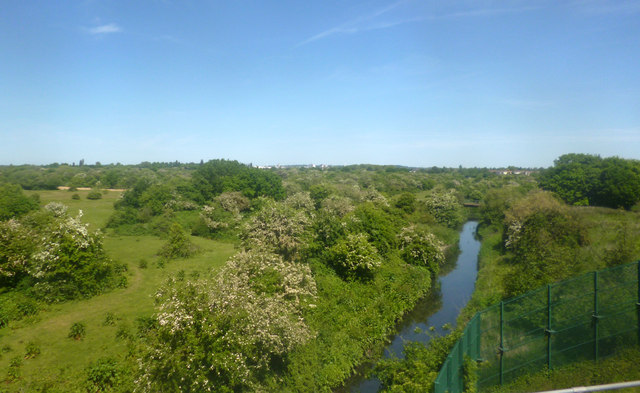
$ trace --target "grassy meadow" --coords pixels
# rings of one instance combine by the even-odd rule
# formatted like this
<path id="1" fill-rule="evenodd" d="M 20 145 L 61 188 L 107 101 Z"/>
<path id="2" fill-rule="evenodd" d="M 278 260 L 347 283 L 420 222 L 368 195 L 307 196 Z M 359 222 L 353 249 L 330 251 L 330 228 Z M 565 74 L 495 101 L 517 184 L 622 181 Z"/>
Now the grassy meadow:
<path id="1" fill-rule="evenodd" d="M 112 259 L 128 265 L 126 288 L 118 289 L 91 298 L 50 305 L 47 309 L 20 321 L 12 322 L 8 328 L 0 329 L 0 378 L 6 381 L 10 378 L 10 363 L 20 357 L 19 378 L 0 385 L 0 391 L 14 392 L 43 391 L 49 383 L 59 391 L 75 391 L 82 388 L 82 383 L 86 378 L 86 366 L 102 357 L 124 358 L 128 351 L 128 342 L 124 337 L 128 334 L 136 334 L 137 319 L 151 316 L 154 311 L 153 295 L 157 289 L 167 278 L 183 274 L 187 277 L 197 274 L 204 275 L 222 265 L 235 252 L 233 244 L 194 237 L 192 241 L 199 246 L 200 252 L 192 258 L 169 261 L 164 267 L 160 267 L 157 253 L 164 241 L 154 236 L 114 236 L 107 232 L 104 239 L 105 250 Z M 113 203 L 119 196 L 120 192 L 109 192 L 98 200 L 86 200 L 86 191 L 77 191 L 81 198 L 76 200 L 70 198 L 76 192 L 62 191 L 40 191 L 42 205 L 52 201 L 61 202 L 69 206 L 71 215 L 75 215 L 74 210 L 81 209 L 84 213 L 82 221 L 90 224 L 89 229 L 102 228 L 113 211 Z M 72 323 L 81 322 L 87 327 L 84 339 L 76 340 L 67 337 Z M 40 354 L 27 360 L 27 345 L 36 344 L 40 349 Z M 111 325 L 104 322 L 111 316 Z"/>

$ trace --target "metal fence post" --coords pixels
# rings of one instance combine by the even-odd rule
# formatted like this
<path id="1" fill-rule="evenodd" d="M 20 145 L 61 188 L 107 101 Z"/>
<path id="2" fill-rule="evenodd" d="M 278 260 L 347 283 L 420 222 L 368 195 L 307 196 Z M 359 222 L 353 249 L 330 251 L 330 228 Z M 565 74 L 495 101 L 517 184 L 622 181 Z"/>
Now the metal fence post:
<path id="1" fill-rule="evenodd" d="M 638 345 L 640 345 L 640 261 L 636 261 L 637 267 L 637 280 L 638 290 L 637 305 L 638 331 Z"/>
<path id="2" fill-rule="evenodd" d="M 502 300 L 500 303 L 500 345 L 499 349 L 500 361 L 500 385 L 503 385 L 504 380 L 503 376 L 504 364 L 503 356 L 504 358 L 504 303 Z"/>
<path id="3" fill-rule="evenodd" d="M 552 362 L 551 349 L 552 349 L 551 342 L 551 332 L 552 334 L 551 325 L 552 316 L 551 305 L 551 284 L 547 284 L 547 327 L 546 331 L 547 335 L 547 366 L 550 371 L 552 366 Z"/>
<path id="4" fill-rule="evenodd" d="M 476 353 L 475 357 L 477 361 L 482 361 L 481 348 L 481 314 L 477 312 L 476 317 L 475 329 L 476 345 Z"/>
<path id="5" fill-rule="evenodd" d="M 600 316 L 599 315 L 598 292 L 598 273 L 597 270 L 594 274 L 594 309 L 593 313 L 594 335 L 594 360 L 598 362 L 599 354 L 599 320 Z"/>

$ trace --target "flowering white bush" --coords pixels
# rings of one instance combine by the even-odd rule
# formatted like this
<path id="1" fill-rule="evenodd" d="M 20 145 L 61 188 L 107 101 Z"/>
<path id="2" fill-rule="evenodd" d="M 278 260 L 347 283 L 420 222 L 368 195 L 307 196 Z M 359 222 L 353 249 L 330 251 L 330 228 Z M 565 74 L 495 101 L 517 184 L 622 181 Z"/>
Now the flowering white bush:
<path id="1" fill-rule="evenodd" d="M 353 279 L 369 278 L 373 273 L 381 264 L 382 260 L 376 248 L 369 243 L 367 234 L 362 233 L 348 234 L 346 238 L 339 241 L 336 245 L 331 248 L 331 257 L 334 264 L 343 275 L 348 278 Z"/>
<path id="2" fill-rule="evenodd" d="M 212 232 L 229 227 L 229 223 L 224 221 L 220 220 L 215 207 L 209 205 L 205 205 L 199 215 L 200 218 L 207 228 Z"/>
<path id="3" fill-rule="evenodd" d="M 368 188 L 362 192 L 362 201 L 371 202 L 387 207 L 389 206 L 388 200 L 379 191 L 374 188 Z"/>
<path id="4" fill-rule="evenodd" d="M 419 231 L 413 226 L 404 228 L 398 236 L 399 240 L 399 245 L 401 252 L 401 256 L 407 263 L 419 266 L 428 267 L 434 274 L 438 273 L 439 267 L 445 260 L 443 243 L 433 234 L 425 231 Z"/>
<path id="5" fill-rule="evenodd" d="M 268 201 L 259 213 L 254 216 L 248 223 L 243 230 L 240 236 L 243 241 L 243 246 L 248 249 L 256 249 L 270 251 L 278 254 L 291 261 L 298 254 L 305 243 L 304 238 L 306 228 L 311 224 L 311 219 L 308 211 L 295 209 L 288 204 L 280 202 Z"/>
<path id="6" fill-rule="evenodd" d="M 454 190 L 450 190 L 446 192 L 435 192 L 428 196 L 426 200 L 426 207 L 430 214 L 440 223 L 446 224 L 451 227 L 455 227 L 462 222 L 462 214 L 461 210 L 462 206 L 456 196 Z"/>
<path id="7" fill-rule="evenodd" d="M 68 207 L 65 205 L 59 202 L 51 202 L 44 206 L 44 209 L 50 212 L 56 217 L 63 217 L 67 215 Z"/>
<path id="8" fill-rule="evenodd" d="M 225 192 L 219 195 L 215 198 L 217 202 L 219 202 L 220 206 L 227 211 L 237 215 L 241 212 L 247 210 L 250 206 L 250 200 L 241 194 L 243 193 L 237 192 Z"/>
<path id="9" fill-rule="evenodd" d="M 315 209 L 315 205 L 313 200 L 311 197 L 309 192 L 299 192 L 290 196 L 286 199 L 284 203 L 288 206 L 294 209 L 299 210 L 303 210 L 307 212 L 311 212 Z"/>
<path id="10" fill-rule="evenodd" d="M 47 204 L 45 211 L 26 216 L 20 221 L 11 220 L 0 225 L 0 276 L 11 277 L 15 279 L 28 278 L 31 293 L 47 301 L 53 302 L 97 294 L 105 289 L 126 283 L 120 267 L 114 264 L 105 254 L 102 247 L 102 239 L 99 232 L 93 233 L 88 232 L 88 224 L 81 223 L 82 211 L 76 218 L 66 215 L 67 207 L 58 203 Z"/>
<path id="11" fill-rule="evenodd" d="M 353 211 L 355 208 L 352 203 L 350 199 L 342 197 L 332 195 L 322 201 L 322 209 L 331 214 L 340 217 L 342 217 Z"/>
<path id="12" fill-rule="evenodd" d="M 26 273 L 30 256 L 34 252 L 36 245 L 34 241 L 36 237 L 35 233 L 29 228 L 22 224 L 16 220 L 12 219 L 4 222 L 0 222 L 0 278 L 5 279 L 11 279 L 15 278 Z"/>
<path id="13" fill-rule="evenodd" d="M 277 255 L 254 252 L 242 252 L 229 260 L 213 282 L 204 280 L 184 283 L 174 280 L 169 281 L 156 295 L 159 306 L 157 317 L 157 327 L 150 336 L 143 355 L 139 360 L 140 367 L 137 382 L 137 390 L 144 392 L 171 391 L 179 392 L 196 391 L 263 391 L 264 375 L 277 375 L 275 368 L 283 368 L 287 355 L 293 348 L 306 342 L 312 335 L 305 323 L 303 316 L 305 310 L 313 306 L 312 302 L 316 295 L 316 286 L 308 266 L 285 261 Z"/>

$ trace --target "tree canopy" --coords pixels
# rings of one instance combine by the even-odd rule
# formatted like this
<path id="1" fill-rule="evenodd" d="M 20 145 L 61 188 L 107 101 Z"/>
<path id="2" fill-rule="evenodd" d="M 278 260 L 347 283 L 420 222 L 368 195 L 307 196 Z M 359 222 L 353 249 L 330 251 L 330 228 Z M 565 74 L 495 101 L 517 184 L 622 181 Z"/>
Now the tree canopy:
<path id="1" fill-rule="evenodd" d="M 603 158 L 599 156 L 586 154 L 566 154 L 554 161 L 554 166 L 544 171 L 540 178 L 540 184 L 542 188 L 553 192 L 566 202 L 575 205 L 591 205 L 629 209 L 640 201 L 640 161 L 623 159 L 616 157 Z"/>

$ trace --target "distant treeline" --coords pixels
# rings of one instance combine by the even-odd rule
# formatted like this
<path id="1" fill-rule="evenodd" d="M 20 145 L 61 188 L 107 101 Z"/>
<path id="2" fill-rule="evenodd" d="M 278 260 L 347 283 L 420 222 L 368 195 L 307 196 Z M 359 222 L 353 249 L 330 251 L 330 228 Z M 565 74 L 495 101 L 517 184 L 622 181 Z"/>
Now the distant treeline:
<path id="1" fill-rule="evenodd" d="M 133 165 L 111 164 L 103 165 L 98 162 L 93 165 L 87 165 L 81 160 L 80 165 L 55 163 L 43 166 L 35 165 L 16 165 L 0 166 L 0 183 L 7 183 L 18 184 L 25 190 L 42 190 L 55 189 L 60 186 L 76 187 L 121 188 L 129 189 L 133 187 L 139 179 L 145 178 L 153 182 L 164 182 L 168 179 L 189 177 L 204 165 L 213 161 L 218 162 L 237 162 L 229 160 L 214 160 L 207 162 L 194 163 L 168 162 L 144 162 Z M 359 164 L 359 165 L 313 167 L 293 166 L 278 168 L 260 169 L 264 171 L 277 172 L 284 169 L 295 169 L 305 171 L 325 171 L 343 173 L 368 171 L 380 174 L 389 173 L 406 173 L 441 174 L 454 173 L 467 177 L 481 177 L 486 178 L 493 175 L 488 168 L 459 168 L 436 167 L 420 168 L 392 165 Z M 250 163 L 246 168 L 254 168 Z"/>
<path id="2" fill-rule="evenodd" d="M 576 205 L 587 205 L 629 209 L 640 202 L 640 161 L 614 157 L 602 158 L 596 155 L 580 154 L 566 154 L 554 161 L 554 167 L 543 171 L 539 180 L 541 188 L 552 191 L 569 204 Z"/>

